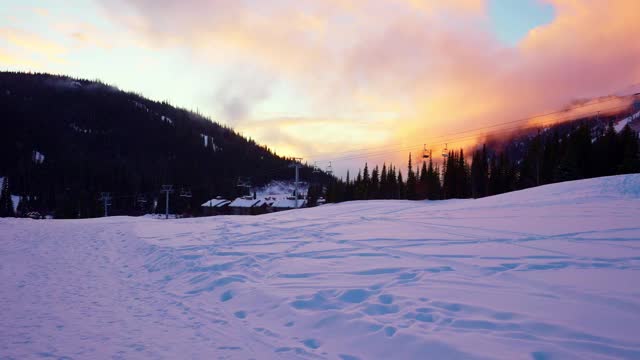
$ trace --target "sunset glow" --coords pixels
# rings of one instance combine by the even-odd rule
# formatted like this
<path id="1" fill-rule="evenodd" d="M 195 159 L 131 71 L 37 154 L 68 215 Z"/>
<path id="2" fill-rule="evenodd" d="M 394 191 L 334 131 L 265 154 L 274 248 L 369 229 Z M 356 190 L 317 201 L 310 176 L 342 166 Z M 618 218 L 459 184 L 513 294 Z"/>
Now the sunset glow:
<path id="1" fill-rule="evenodd" d="M 344 168 L 369 161 L 405 162 L 407 153 L 421 150 L 413 145 L 431 142 L 434 150 L 455 137 L 457 132 L 562 109 L 576 101 L 637 92 L 640 75 L 640 1 L 630 0 L 531 0 L 514 2 L 494 0 L 334 0 L 320 1 L 92 0 L 8 1 L 0 1 L 0 67 L 4 70 L 51 72 L 101 81 L 210 116 L 284 155 L 299 156 L 310 162 L 346 158 L 349 150 L 374 148 L 395 150 L 333 163 L 336 168 Z M 583 111 L 606 111 L 617 105 L 610 103 L 598 109 L 590 108 Z M 471 139 L 448 142 L 455 146 L 475 142 Z"/>

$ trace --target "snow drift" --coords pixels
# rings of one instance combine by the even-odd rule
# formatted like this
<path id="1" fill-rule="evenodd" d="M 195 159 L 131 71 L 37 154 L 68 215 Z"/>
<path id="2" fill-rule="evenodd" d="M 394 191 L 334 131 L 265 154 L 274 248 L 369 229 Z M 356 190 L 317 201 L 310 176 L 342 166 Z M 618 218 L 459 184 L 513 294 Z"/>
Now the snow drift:
<path id="1" fill-rule="evenodd" d="M 116 217 L 107 219 L 47 221 L 0 219 L 0 354 L 12 358 L 53 357 L 64 358 L 208 358 L 431 359 L 556 359 L 640 358 L 640 175 L 627 175 L 555 184 L 478 200 L 454 200 L 437 202 L 361 201 L 252 217 L 220 217 L 174 220 Z"/>

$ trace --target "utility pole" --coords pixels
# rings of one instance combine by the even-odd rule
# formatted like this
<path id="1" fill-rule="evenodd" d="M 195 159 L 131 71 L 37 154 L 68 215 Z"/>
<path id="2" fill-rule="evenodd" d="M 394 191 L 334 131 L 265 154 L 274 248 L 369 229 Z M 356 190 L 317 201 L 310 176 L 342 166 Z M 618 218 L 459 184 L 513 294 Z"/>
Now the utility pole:
<path id="1" fill-rule="evenodd" d="M 166 195 L 165 214 L 165 219 L 168 219 L 169 209 L 169 194 L 172 193 L 173 193 L 173 185 L 162 185 L 162 189 L 161 192 L 164 192 Z"/>
<path id="2" fill-rule="evenodd" d="M 299 166 L 300 168 L 302 158 L 293 158 L 293 162 L 288 166 L 290 167 L 294 167 L 295 169 L 295 180 L 294 185 L 295 205 L 296 210 L 298 207 L 298 193 L 299 173 Z"/>
<path id="3" fill-rule="evenodd" d="M 112 205 L 111 204 L 110 202 L 112 197 L 111 197 L 109 192 L 102 192 L 99 200 L 103 201 L 104 211 L 104 217 L 108 217 L 108 206 Z"/>

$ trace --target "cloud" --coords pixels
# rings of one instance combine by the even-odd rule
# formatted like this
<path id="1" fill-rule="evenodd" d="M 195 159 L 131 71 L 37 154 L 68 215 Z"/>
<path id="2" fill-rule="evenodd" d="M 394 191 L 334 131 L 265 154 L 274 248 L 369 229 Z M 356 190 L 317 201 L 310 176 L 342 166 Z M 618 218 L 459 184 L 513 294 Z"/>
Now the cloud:
<path id="1" fill-rule="evenodd" d="M 63 35 L 67 39 L 71 40 L 71 45 L 75 48 L 99 48 L 107 50 L 111 50 L 118 45 L 134 45 L 135 43 L 124 37 L 121 33 L 109 32 L 90 23 L 83 21 L 57 21 L 51 25 L 56 32 Z"/>
<path id="2" fill-rule="evenodd" d="M 184 47 L 193 58 L 217 66 L 230 63 L 251 64 L 252 76 L 232 73 L 226 83 L 243 85 L 220 87 L 213 99 L 221 104 L 221 114 L 231 119 L 243 119 L 238 124 L 250 135 L 267 144 L 290 141 L 287 148 L 298 147 L 299 152 L 313 153 L 313 146 L 280 136 L 268 127 L 274 125 L 254 118 L 256 105 L 272 100 L 271 82 L 285 83 L 295 90 L 295 97 L 281 104 L 283 112 L 299 99 L 305 103 L 309 114 L 298 119 L 297 134 L 318 132 L 317 124 L 304 119 L 344 119 L 339 126 L 328 125 L 322 136 L 344 140 L 322 147 L 338 152 L 374 138 L 381 141 L 380 146 L 396 144 L 400 147 L 429 141 L 432 137 L 443 143 L 457 132 L 555 110 L 575 100 L 607 95 L 640 80 L 640 42 L 636 40 L 640 29 L 640 2 L 633 0 L 606 1 L 544 0 L 554 5 L 555 17 L 550 23 L 534 29 L 516 46 L 510 47 L 499 41 L 491 28 L 484 1 L 384 0 L 345 0 L 311 1 L 276 0 L 267 2 L 242 1 L 168 0 L 155 1 L 145 0 L 119 1 L 103 0 L 102 4 L 112 19 L 136 34 L 151 48 Z M 352 120 L 371 123 L 356 129 L 345 128 Z M 346 130 L 359 132 L 351 138 L 341 136 Z M 244 125 L 255 119 L 250 129 Z"/>
<path id="3" fill-rule="evenodd" d="M 28 58 L 22 57 L 6 51 L 0 49 L 0 65 L 11 67 L 16 67 L 25 65 L 34 67 L 39 65 L 37 63 Z"/>
<path id="4" fill-rule="evenodd" d="M 50 12 L 45 8 L 39 7 L 37 7 L 32 9 L 34 13 L 44 18 L 48 17 L 50 16 Z"/>
<path id="5" fill-rule="evenodd" d="M 217 88 L 213 97 L 213 106 L 218 108 L 220 113 L 225 121 L 232 125 L 236 125 L 246 120 L 248 120 L 255 106 L 270 96 L 271 89 L 274 85 L 273 79 L 257 71 L 244 67 L 235 67 L 226 77 L 226 78 L 218 83 Z"/>
<path id="6" fill-rule="evenodd" d="M 56 42 L 47 39 L 35 33 L 26 31 L 15 27 L 2 27 L 0 30 L 0 37 L 11 44 L 20 48 L 45 56 L 51 60 L 62 61 L 62 57 L 66 52 L 65 48 Z"/>

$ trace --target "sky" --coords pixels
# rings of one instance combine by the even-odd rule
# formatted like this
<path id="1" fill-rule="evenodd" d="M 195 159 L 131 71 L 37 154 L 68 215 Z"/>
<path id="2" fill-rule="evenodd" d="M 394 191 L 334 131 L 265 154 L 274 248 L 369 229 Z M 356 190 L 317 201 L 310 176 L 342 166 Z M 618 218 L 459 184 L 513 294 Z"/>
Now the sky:
<path id="1" fill-rule="evenodd" d="M 268 146 L 279 154 L 299 157 L 324 169 L 330 161 L 339 172 L 365 163 L 405 163 L 408 153 L 418 154 L 425 144 L 438 153 L 447 143 L 451 149 L 476 140 L 473 130 L 552 111 L 590 99 L 635 91 L 640 80 L 640 1 L 630 0 L 243 0 L 0 0 L 0 69 L 47 72 L 99 80 L 145 96 L 199 112 Z"/>

